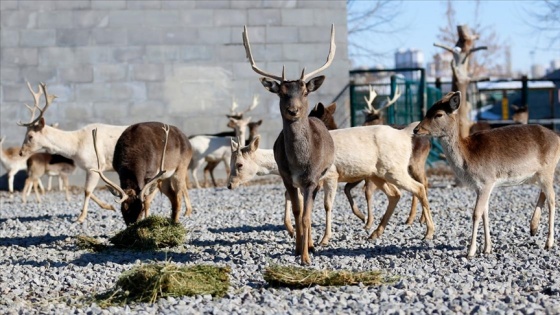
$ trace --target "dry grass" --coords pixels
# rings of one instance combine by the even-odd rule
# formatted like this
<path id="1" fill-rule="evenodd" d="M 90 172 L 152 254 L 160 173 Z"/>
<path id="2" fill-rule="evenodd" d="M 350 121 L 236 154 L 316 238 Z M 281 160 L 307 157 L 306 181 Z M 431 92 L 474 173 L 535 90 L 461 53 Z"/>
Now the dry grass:
<path id="1" fill-rule="evenodd" d="M 264 278 L 271 286 L 278 286 L 294 288 L 303 288 L 316 285 L 323 286 L 333 286 L 356 285 L 360 283 L 366 286 L 375 286 L 383 284 L 390 284 L 395 282 L 398 278 L 384 276 L 381 271 L 373 271 L 355 272 L 343 270 L 338 271 L 328 270 L 317 270 L 292 266 L 283 266 L 276 265 L 265 268 Z"/>
<path id="2" fill-rule="evenodd" d="M 109 239 L 110 242 L 118 248 L 144 250 L 153 250 L 168 247 L 174 247 L 183 244 L 186 238 L 186 229 L 182 224 L 172 222 L 169 218 L 165 218 L 160 216 L 150 216 L 147 218 L 137 222 L 129 226 L 124 230 Z"/>
<path id="3" fill-rule="evenodd" d="M 79 248 L 83 250 L 87 250 L 91 251 L 96 252 L 102 251 L 108 248 L 108 246 L 102 242 L 95 238 L 84 235 L 78 235 L 76 238 L 76 243 Z"/>
<path id="4" fill-rule="evenodd" d="M 131 270 L 123 272 L 119 278 L 114 289 L 96 296 L 94 301 L 103 307 L 114 305 L 123 305 L 132 302 L 138 302 L 155 303 L 159 298 L 204 295 L 210 294 L 215 297 L 223 297 L 230 286 L 229 279 L 230 268 L 206 265 L 182 266 L 170 262 L 160 263 L 143 264 L 133 267 Z"/>

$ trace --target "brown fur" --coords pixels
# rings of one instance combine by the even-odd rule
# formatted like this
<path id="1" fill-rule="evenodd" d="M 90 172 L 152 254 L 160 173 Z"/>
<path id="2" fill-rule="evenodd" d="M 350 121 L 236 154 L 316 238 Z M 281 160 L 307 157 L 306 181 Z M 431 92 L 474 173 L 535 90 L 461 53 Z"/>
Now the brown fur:
<path id="1" fill-rule="evenodd" d="M 55 155 L 47 153 L 36 153 L 27 159 L 27 170 L 28 178 L 26 179 L 24 188 L 22 194 L 22 200 L 25 204 L 27 197 L 33 187 L 35 192 L 36 198 L 39 203 L 41 202 L 38 191 L 40 178 L 44 175 L 53 175 L 55 174 L 60 176 L 64 184 L 66 196 L 66 200 L 69 201 L 69 192 L 68 175 L 74 172 L 76 167 L 73 160 L 64 157 L 60 155 Z M 44 194 L 44 190 L 42 190 L 42 194 Z"/>
<path id="2" fill-rule="evenodd" d="M 129 126 L 122 134 L 117 142 L 114 154 L 113 167 L 119 176 L 121 186 L 128 196 L 121 206 L 123 217 L 127 225 L 136 222 L 144 210 L 148 213 L 150 198 L 148 198 L 144 206 L 140 199 L 140 193 L 149 180 L 158 173 L 162 157 L 165 134 L 162 128 L 163 123 L 155 122 L 146 122 Z M 174 222 L 178 222 L 183 195 L 186 199 L 187 207 L 187 213 L 191 212 L 185 180 L 187 176 L 188 165 L 192 156 L 192 149 L 188 139 L 176 126 L 170 126 L 167 148 L 165 152 L 164 169 L 168 173 L 172 173 L 170 177 L 163 176 L 160 180 L 159 188 L 169 199 L 172 205 L 172 213 L 171 217 Z M 152 191 L 147 194 L 152 195 Z"/>

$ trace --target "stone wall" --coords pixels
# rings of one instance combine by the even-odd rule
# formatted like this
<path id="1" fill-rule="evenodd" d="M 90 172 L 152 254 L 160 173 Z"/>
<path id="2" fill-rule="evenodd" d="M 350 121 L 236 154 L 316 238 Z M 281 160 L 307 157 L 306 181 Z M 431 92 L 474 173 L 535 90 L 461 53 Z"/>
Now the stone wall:
<path id="1" fill-rule="evenodd" d="M 17 121 L 30 119 L 24 104 L 33 102 L 25 84 L 27 79 L 36 88 L 40 81 L 47 83 L 48 91 L 59 96 L 45 115 L 47 123 L 58 122 L 63 130 L 73 130 L 94 122 L 125 125 L 143 121 L 160 121 L 175 125 L 187 134 L 212 133 L 227 130 L 226 117 L 234 97 L 242 108 L 250 104 L 255 93 L 260 95 L 260 105 L 249 115 L 255 119 L 265 119 L 261 130 L 264 147 L 271 147 L 281 127 L 277 96 L 265 91 L 246 59 L 241 36 L 243 25 L 248 25 L 254 58 L 261 68 L 279 74 L 285 64 L 287 78 L 297 78 L 303 66 L 310 70 L 321 67 L 328 53 L 331 22 L 335 24 L 337 49 L 334 63 L 323 73 L 328 77 L 318 93 L 310 95 L 310 103 L 329 102 L 347 85 L 349 66 L 347 51 L 346 1 L 257 0 L 241 1 L 165 1 L 81 0 L 63 1 L 16 1 L 2 0 L 0 4 L 1 16 L 1 31 L 0 134 L 7 137 L 6 145 L 21 145 L 25 129 L 16 125 Z M 346 114 L 339 104 L 340 115 Z"/>

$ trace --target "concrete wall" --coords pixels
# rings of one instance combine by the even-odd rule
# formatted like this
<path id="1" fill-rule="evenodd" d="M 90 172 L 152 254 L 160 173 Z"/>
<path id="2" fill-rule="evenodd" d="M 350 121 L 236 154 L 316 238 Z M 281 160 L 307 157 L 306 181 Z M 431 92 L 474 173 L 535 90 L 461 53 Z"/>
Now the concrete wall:
<path id="1" fill-rule="evenodd" d="M 187 134 L 212 133 L 227 130 L 225 116 L 234 97 L 242 108 L 249 105 L 254 94 L 260 94 L 261 104 L 249 116 L 266 121 L 261 128 L 263 147 L 271 147 L 281 127 L 277 97 L 264 89 L 246 59 L 241 36 L 243 25 L 248 25 L 254 58 L 261 68 L 279 74 L 284 64 L 288 78 L 297 78 L 303 66 L 310 70 L 320 67 L 326 61 L 331 23 L 335 23 L 337 49 L 334 63 L 323 73 L 328 77 L 318 93 L 310 95 L 310 103 L 330 102 L 348 82 L 349 62 L 347 52 L 346 1 L 257 0 L 243 1 L 175 1 L 157 0 L 149 1 L 99 0 L 45 1 L 16 1 L 2 0 L 0 4 L 1 16 L 0 45 L 1 49 L 0 114 L 0 134 L 7 137 L 7 145 L 21 145 L 25 129 L 16 125 L 18 120 L 27 121 L 29 114 L 23 103 L 33 103 L 24 81 L 29 80 L 35 88 L 39 82 L 46 82 L 50 92 L 59 96 L 45 115 L 47 123 L 59 122 L 61 129 L 73 130 L 94 122 L 124 125 L 145 121 L 160 121 L 175 125 Z"/>

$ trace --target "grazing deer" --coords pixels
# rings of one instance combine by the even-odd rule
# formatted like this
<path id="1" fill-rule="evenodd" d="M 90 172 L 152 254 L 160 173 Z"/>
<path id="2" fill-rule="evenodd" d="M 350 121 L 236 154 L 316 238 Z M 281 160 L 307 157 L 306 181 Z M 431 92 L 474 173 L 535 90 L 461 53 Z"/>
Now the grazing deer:
<path id="1" fill-rule="evenodd" d="M 8 180 L 8 187 L 10 195 L 10 198 L 13 198 L 13 194 L 14 188 L 13 189 L 14 178 L 17 173 L 21 170 L 26 170 L 27 166 L 26 162 L 30 155 L 20 156 L 19 154 L 20 148 L 16 147 L 9 147 L 5 149 L 2 146 L 5 140 L 5 136 L 0 139 L 0 161 L 7 172 Z M 42 183 L 39 181 L 40 190 L 44 190 Z"/>
<path id="2" fill-rule="evenodd" d="M 331 30 L 330 50 L 326 63 L 318 69 L 306 75 L 304 68 L 299 79 L 295 80 L 285 80 L 284 69 L 281 76 L 273 75 L 258 68 L 253 60 L 246 26 L 243 32 L 243 39 L 247 57 L 250 61 L 253 70 L 264 77 L 260 79 L 262 85 L 269 91 L 278 95 L 280 100 L 279 105 L 283 123 L 283 128 L 274 145 L 274 156 L 279 168 L 279 172 L 292 202 L 292 210 L 294 215 L 296 228 L 296 254 L 301 254 L 301 263 L 310 265 L 309 249 L 314 247 L 311 235 L 311 214 L 314 199 L 319 188 L 319 181 L 331 166 L 334 160 L 334 143 L 324 124 L 318 119 L 314 117 L 308 118 L 308 102 L 307 95 L 317 90 L 323 83 L 325 76 L 312 77 L 329 67 L 333 60 L 336 47 L 334 41 L 334 24 Z M 298 191 L 300 189 L 303 196 L 303 214 L 299 202 Z"/>
<path id="3" fill-rule="evenodd" d="M 489 198 L 494 187 L 530 183 L 537 185 L 541 189 L 530 226 L 530 233 L 534 236 L 537 232 L 543 205 L 548 200 L 549 216 L 549 229 L 545 249 L 552 249 L 554 241 L 555 194 L 553 184 L 555 169 L 560 159 L 560 137 L 555 133 L 540 125 L 512 125 L 477 133 L 461 138 L 458 132 L 457 113 L 462 97 L 461 92 L 450 92 L 430 108 L 421 122 L 414 130 L 416 134 L 428 135 L 439 138 L 448 161 L 456 175 L 463 183 L 476 190 L 477 198 L 472 218 L 473 224 L 471 240 L 467 257 L 474 257 L 476 250 L 477 229 L 482 216 L 485 239 L 484 254 L 490 254 L 492 249 L 488 211 Z"/>
<path id="4" fill-rule="evenodd" d="M 417 136 L 412 138 L 413 146 L 413 150 L 408 169 L 411 176 L 417 181 L 423 184 L 427 193 L 428 187 L 428 183 L 425 168 L 427 158 L 431 149 L 431 141 L 426 137 L 421 137 Z M 369 86 L 369 93 L 368 97 L 364 96 L 367 106 L 363 111 L 366 118 L 362 126 L 377 125 L 385 125 L 385 120 L 383 114 L 383 110 L 395 104 L 402 94 L 397 87 L 393 99 L 387 98 L 386 102 L 377 109 L 373 106 L 373 102 L 377 95 L 372 86 Z M 416 217 L 418 198 L 413 195 L 412 198 L 411 209 L 406 224 L 411 225 Z M 348 183 L 345 187 L 345 194 L 351 194 L 351 190 L 360 182 L 356 183 Z M 372 222 L 369 218 L 370 213 L 368 213 L 368 221 L 366 225 L 366 229 L 371 228 Z M 396 126 L 392 125 L 392 127 L 400 129 L 405 126 Z M 424 223 L 425 219 L 422 215 L 421 222 Z"/>
<path id="5" fill-rule="evenodd" d="M 74 161 L 57 154 L 41 153 L 36 153 L 27 159 L 27 171 L 28 177 L 26 180 L 22 195 L 22 200 L 25 204 L 27 200 L 27 196 L 33 187 L 37 201 L 41 203 L 38 191 L 39 183 L 41 182 L 40 178 L 44 175 L 53 176 L 59 176 L 62 180 L 65 188 L 66 200 L 70 201 L 68 178 L 75 170 L 75 166 Z"/>
<path id="6" fill-rule="evenodd" d="M 111 189 L 112 193 L 120 198 L 121 210 L 125 223 L 129 225 L 138 221 L 143 213 L 146 218 L 149 214 L 149 208 L 158 186 L 163 193 L 169 198 L 172 206 L 171 219 L 178 224 L 183 197 L 185 198 L 186 208 L 185 215 L 191 215 L 192 209 L 188 195 L 186 182 L 188 167 L 192 154 L 192 150 L 189 140 L 177 127 L 155 122 L 145 122 L 129 126 L 122 134 L 116 143 L 113 162 L 113 168 L 119 174 L 120 186 L 114 183 L 104 176 L 100 165 L 91 171 L 98 173 Z M 92 133 L 95 152 L 98 153 L 97 136 L 97 130 L 93 129 Z"/>
<path id="7" fill-rule="evenodd" d="M 111 205 L 104 202 L 97 198 L 93 193 L 99 179 L 99 174 L 89 170 L 97 166 L 92 140 L 90 134 L 93 129 L 98 129 L 103 136 L 98 139 L 99 149 L 100 169 L 106 171 L 112 171 L 113 152 L 118 138 L 128 126 L 116 126 L 101 124 L 90 124 L 78 130 L 72 131 L 66 131 L 51 127 L 45 123 L 44 114 L 56 96 L 47 94 L 47 89 L 45 83 L 40 83 L 40 92 L 34 92 L 28 81 L 28 87 L 33 96 L 35 102 L 29 123 L 17 123 L 27 128 L 25 136 L 20 152 L 20 156 L 26 156 L 39 150 L 45 149 L 52 154 L 59 154 L 74 160 L 77 166 L 86 171 L 85 194 L 84 202 L 80 216 L 78 217 L 77 222 L 82 222 L 87 218 L 88 204 L 90 198 L 102 208 L 109 210 L 115 210 Z M 43 93 L 45 96 L 45 107 L 39 108 L 39 99 Z M 40 113 L 38 117 L 34 118 L 34 109 L 39 109 Z"/>

